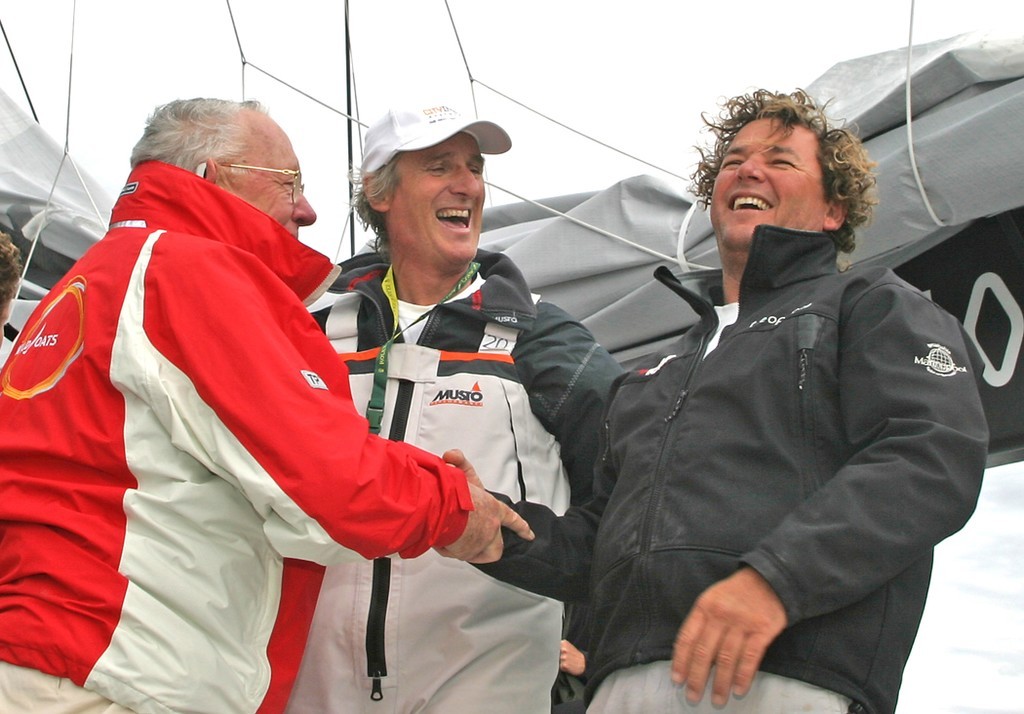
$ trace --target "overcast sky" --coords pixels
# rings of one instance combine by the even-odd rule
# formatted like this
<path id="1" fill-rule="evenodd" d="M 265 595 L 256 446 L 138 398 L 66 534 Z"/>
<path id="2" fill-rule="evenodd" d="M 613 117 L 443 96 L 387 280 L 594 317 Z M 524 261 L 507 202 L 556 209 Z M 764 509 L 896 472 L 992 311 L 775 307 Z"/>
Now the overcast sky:
<path id="1" fill-rule="evenodd" d="M 907 46 L 912 3 L 900 0 L 697 3 L 672 0 L 449 0 L 351 0 L 351 28 L 358 99 L 354 112 L 367 123 L 395 104 L 450 103 L 500 122 L 513 137 L 512 151 L 488 160 L 491 204 L 601 189 L 629 176 L 651 172 L 685 187 L 691 172 L 702 112 L 715 110 L 720 98 L 758 87 L 787 91 L 808 85 L 835 63 L 853 57 Z M 151 109 L 173 98 L 200 96 L 262 99 L 293 139 L 312 203 L 321 217 L 300 238 L 334 258 L 347 257 L 347 132 L 344 21 L 342 0 L 232 0 L 212 0 L 68 0 L 4 0 L 0 17 L 42 126 L 63 146 L 66 139 L 75 163 L 115 196 L 127 175 L 129 154 Z M 1018 558 L 1023 545 L 1024 471 L 1017 464 L 991 472 L 980 510 L 966 531 L 940 546 L 932 597 L 908 674 L 899 714 L 1022 711 L 1019 694 L 1024 683 L 1024 575 Z M 975 31 L 1024 33 L 1024 3 L 1001 0 L 920 0 L 914 11 L 915 44 Z M 0 86 L 28 111 L 29 106 L 9 56 L 0 58 Z M 561 127 L 556 121 L 639 159 L 629 158 Z M 313 97 L 303 97 L 265 72 Z M 250 66 L 243 74 L 239 43 Z"/>

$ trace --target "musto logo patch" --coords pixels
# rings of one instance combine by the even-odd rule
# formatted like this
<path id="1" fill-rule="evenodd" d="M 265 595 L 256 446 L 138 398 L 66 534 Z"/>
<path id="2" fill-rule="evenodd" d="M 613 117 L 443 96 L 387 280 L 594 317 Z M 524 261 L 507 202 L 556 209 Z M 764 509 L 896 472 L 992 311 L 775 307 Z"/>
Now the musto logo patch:
<path id="1" fill-rule="evenodd" d="M 483 407 L 484 396 L 478 383 L 474 383 L 472 390 L 449 389 L 439 390 L 428 406 L 451 405 L 478 407 Z"/>
<path id="2" fill-rule="evenodd" d="M 82 351 L 84 340 L 84 297 L 86 285 L 83 277 L 79 276 L 70 281 L 63 290 L 32 323 L 27 326 L 9 359 L 2 381 L 2 391 L 4 396 L 20 399 L 31 398 L 50 389 L 58 382 Z"/>

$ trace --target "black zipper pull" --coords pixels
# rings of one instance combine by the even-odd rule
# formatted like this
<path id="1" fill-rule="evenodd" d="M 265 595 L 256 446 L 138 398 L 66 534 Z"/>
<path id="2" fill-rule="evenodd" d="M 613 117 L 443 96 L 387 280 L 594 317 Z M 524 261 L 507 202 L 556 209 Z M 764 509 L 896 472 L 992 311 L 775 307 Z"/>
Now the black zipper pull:
<path id="1" fill-rule="evenodd" d="M 810 362 L 810 354 L 814 349 L 824 326 L 824 318 L 814 313 L 805 313 L 797 316 L 798 379 L 797 384 L 798 390 L 802 391 L 807 381 Z"/>
<path id="2" fill-rule="evenodd" d="M 392 564 L 390 558 L 383 557 L 373 560 L 373 576 L 366 635 L 367 675 L 372 681 L 371 701 L 379 701 L 383 698 L 381 678 L 388 675 L 385 653 L 385 629 Z"/>
<path id="3" fill-rule="evenodd" d="M 688 390 L 684 388 L 681 392 L 668 416 L 664 418 L 665 423 L 672 421 L 679 413 L 688 394 Z"/>

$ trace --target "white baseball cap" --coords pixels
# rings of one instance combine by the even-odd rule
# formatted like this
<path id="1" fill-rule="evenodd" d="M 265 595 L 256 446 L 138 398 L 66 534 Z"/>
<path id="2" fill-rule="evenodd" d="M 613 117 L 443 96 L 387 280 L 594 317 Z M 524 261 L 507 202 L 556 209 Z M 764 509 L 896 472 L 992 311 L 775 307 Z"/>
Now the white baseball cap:
<path id="1" fill-rule="evenodd" d="M 466 119 L 456 110 L 445 104 L 415 110 L 393 109 L 368 128 L 364 141 L 364 152 L 361 170 L 364 174 L 378 170 L 390 161 L 398 152 L 419 150 L 436 145 L 461 132 L 469 133 L 477 142 L 480 152 L 484 154 L 499 154 L 508 151 L 511 146 L 511 139 L 502 127 L 490 121 Z"/>

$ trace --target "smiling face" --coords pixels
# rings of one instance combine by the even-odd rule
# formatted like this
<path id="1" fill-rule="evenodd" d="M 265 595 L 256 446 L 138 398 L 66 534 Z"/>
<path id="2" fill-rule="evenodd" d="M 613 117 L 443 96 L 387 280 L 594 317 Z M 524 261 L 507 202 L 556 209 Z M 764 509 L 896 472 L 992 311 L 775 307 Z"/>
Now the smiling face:
<path id="1" fill-rule="evenodd" d="M 818 140 L 813 132 L 802 126 L 794 126 L 789 133 L 773 119 L 754 120 L 740 130 L 725 154 L 715 182 L 711 203 L 711 220 L 726 270 L 732 264 L 741 269 L 745 264 L 754 229 L 762 224 L 812 231 L 834 231 L 844 223 L 845 211 L 840 205 L 825 199 L 822 170 L 818 158 Z"/>
<path id="2" fill-rule="evenodd" d="M 428 149 L 399 153 L 397 157 L 398 184 L 390 195 L 370 205 L 384 215 L 389 239 L 390 252 L 400 298 L 419 304 L 431 304 L 441 299 L 462 275 L 476 254 L 482 223 L 482 209 L 485 192 L 483 177 L 484 162 L 475 139 L 466 133 L 460 133 Z"/>

